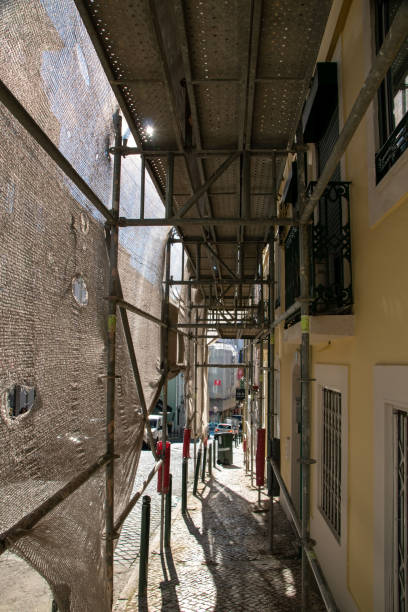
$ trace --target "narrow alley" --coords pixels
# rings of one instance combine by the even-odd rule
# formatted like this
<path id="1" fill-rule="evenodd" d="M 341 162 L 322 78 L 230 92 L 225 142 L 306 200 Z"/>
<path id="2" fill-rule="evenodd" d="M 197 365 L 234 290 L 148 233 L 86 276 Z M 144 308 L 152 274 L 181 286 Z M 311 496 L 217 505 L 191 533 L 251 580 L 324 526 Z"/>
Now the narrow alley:
<path id="1" fill-rule="evenodd" d="M 200 479 L 196 497 L 191 492 L 188 498 L 187 512 L 183 517 L 180 504 L 173 517 L 171 546 L 162 558 L 159 553 L 157 538 L 153 541 L 148 574 L 148 587 L 145 597 L 139 598 L 137 590 L 138 570 L 132 575 L 115 608 L 119 612 L 134 612 L 141 610 L 175 612 L 202 612 L 207 611 L 227 612 L 292 611 L 299 610 L 301 604 L 300 573 L 301 568 L 299 542 L 276 498 L 274 501 L 274 517 L 276 534 L 274 538 L 274 552 L 270 555 L 267 543 L 267 513 L 269 499 L 263 490 L 259 508 L 257 487 L 251 486 L 250 472 L 245 473 L 244 454 L 241 446 L 233 450 L 234 465 L 218 465 L 212 469 L 211 477 L 206 470 L 205 482 Z M 309 610 L 319 612 L 326 609 L 317 593 L 313 592 Z"/>
<path id="2" fill-rule="evenodd" d="M 408 283 L 408 0 L 0 0 L 0 539 L 0 612 L 202 612 L 313 612 L 408 612 Z"/>

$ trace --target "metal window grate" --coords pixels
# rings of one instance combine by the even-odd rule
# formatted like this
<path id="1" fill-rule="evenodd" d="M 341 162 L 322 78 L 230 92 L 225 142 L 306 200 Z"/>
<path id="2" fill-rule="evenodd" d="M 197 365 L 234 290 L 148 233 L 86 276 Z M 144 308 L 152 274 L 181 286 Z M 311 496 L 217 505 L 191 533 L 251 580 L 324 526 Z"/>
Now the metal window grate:
<path id="1" fill-rule="evenodd" d="M 342 453 L 341 440 L 341 393 L 327 388 L 323 388 L 322 457 L 321 483 L 320 500 L 320 510 L 331 528 L 338 539 L 340 539 L 341 533 L 341 457 Z"/>
<path id="2" fill-rule="evenodd" d="M 395 527 L 393 536 L 394 542 L 394 609 L 403 612 L 407 611 L 408 573 L 408 523 L 408 413 L 401 411 L 394 411 L 394 523 Z"/>

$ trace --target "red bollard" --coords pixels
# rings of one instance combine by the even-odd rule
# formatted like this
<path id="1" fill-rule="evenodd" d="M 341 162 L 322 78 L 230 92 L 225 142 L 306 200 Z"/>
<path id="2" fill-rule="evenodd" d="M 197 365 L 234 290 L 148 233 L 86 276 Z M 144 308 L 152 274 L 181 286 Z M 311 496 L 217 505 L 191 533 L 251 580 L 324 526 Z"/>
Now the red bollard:
<path id="1" fill-rule="evenodd" d="M 167 494 L 169 490 L 170 478 L 170 452 L 171 444 L 167 440 L 164 461 L 164 473 L 163 492 L 162 489 L 162 469 L 163 465 L 159 468 L 158 472 L 158 476 L 157 491 Z M 160 458 L 161 457 L 162 451 L 162 441 L 157 441 L 157 452 Z"/>
<path id="2" fill-rule="evenodd" d="M 184 429 L 183 446 L 183 458 L 190 458 L 190 445 L 191 433 L 191 429 Z"/>
<path id="3" fill-rule="evenodd" d="M 257 439 L 256 462 L 256 486 L 260 487 L 264 486 L 265 468 L 265 437 L 266 429 L 257 429 Z"/>
<path id="4" fill-rule="evenodd" d="M 247 451 L 247 442 L 246 438 L 244 438 L 243 443 L 243 450 L 245 454 Z"/>

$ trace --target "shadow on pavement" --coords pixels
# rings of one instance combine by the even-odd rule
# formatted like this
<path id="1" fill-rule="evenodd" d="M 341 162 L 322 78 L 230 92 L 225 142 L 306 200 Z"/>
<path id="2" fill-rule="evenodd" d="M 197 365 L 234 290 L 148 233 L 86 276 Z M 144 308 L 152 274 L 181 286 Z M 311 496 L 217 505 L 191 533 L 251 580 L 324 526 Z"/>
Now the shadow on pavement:
<path id="1" fill-rule="evenodd" d="M 221 612 L 263 610 L 273 611 L 300 610 L 300 564 L 293 544 L 294 538 L 291 528 L 279 504 L 275 502 L 274 507 L 275 541 L 274 539 L 275 552 L 273 557 L 266 552 L 267 514 L 254 514 L 254 505 L 230 488 L 215 480 L 206 481 L 207 489 L 205 497 L 199 494 L 202 505 L 202 530 L 197 528 L 191 515 L 187 513 L 184 519 L 190 534 L 194 536 L 204 550 L 205 562 L 210 571 L 216 590 L 216 605 L 210 609 Z M 319 598 L 312 592 L 310 610 L 320 611 L 325 609 Z"/>
<path id="2" fill-rule="evenodd" d="M 162 595 L 162 610 L 175 612 L 181 609 L 180 607 L 176 590 L 176 586 L 180 583 L 178 577 L 171 550 L 166 548 L 164 556 L 161 556 L 161 564 L 163 576 L 163 579 L 160 583 L 160 587 Z M 138 597 L 138 610 L 141 612 L 148 612 L 148 596 L 147 593 Z"/>

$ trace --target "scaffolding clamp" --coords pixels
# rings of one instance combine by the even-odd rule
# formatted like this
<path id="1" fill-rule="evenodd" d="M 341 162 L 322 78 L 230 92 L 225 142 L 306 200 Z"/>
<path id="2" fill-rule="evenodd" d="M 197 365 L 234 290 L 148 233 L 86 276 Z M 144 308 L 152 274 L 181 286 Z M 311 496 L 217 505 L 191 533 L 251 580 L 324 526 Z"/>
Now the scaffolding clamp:
<path id="1" fill-rule="evenodd" d="M 299 458 L 298 457 L 297 462 L 304 465 L 312 465 L 317 463 L 318 462 L 314 459 L 310 458 Z"/>
<path id="2" fill-rule="evenodd" d="M 317 543 L 315 539 L 308 537 L 304 537 L 306 538 L 300 538 L 300 542 L 303 548 L 313 548 L 315 547 Z"/>
<path id="3" fill-rule="evenodd" d="M 110 380 L 115 379 L 119 379 L 123 377 L 120 375 L 116 375 L 112 376 L 108 375 L 99 375 L 98 378 L 101 379 L 106 379 Z"/>

